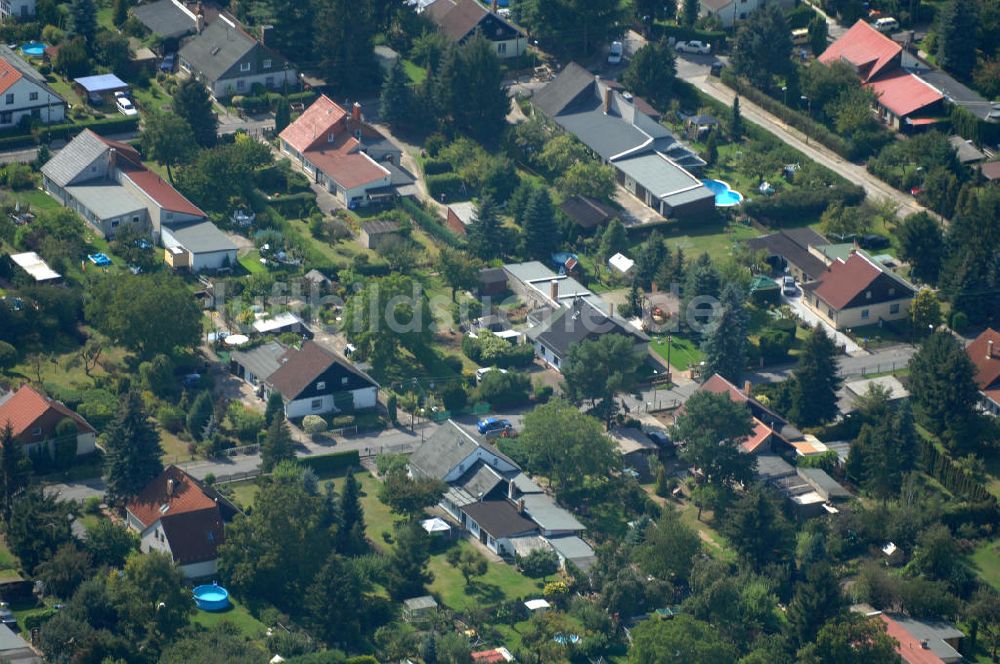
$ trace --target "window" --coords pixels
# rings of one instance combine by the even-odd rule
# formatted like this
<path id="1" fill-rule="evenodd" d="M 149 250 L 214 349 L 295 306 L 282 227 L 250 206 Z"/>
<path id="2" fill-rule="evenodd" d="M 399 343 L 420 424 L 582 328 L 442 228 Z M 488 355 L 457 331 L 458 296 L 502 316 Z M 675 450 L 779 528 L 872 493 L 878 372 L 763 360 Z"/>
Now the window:
<path id="1" fill-rule="evenodd" d="M 869 319 L 870 315 L 870 311 L 867 309 L 863 309 L 861 312 L 861 317 L 864 321 L 865 320 Z"/>
<path id="2" fill-rule="evenodd" d="M 500 56 L 506 55 L 507 47 L 506 42 L 497 42 L 497 52 Z"/>
<path id="3" fill-rule="evenodd" d="M 119 220 L 116 219 L 111 222 L 111 226 L 112 228 L 116 228 L 119 224 Z"/>
<path id="4" fill-rule="evenodd" d="M 328 142 L 332 143 L 335 139 L 335 135 L 333 131 L 328 132 L 328 139 L 327 137 Z"/>
<path id="5" fill-rule="evenodd" d="M 896 290 L 895 290 L 894 286 L 893 288 L 890 288 L 888 292 L 890 296 L 896 295 L 895 294 Z"/>
<path id="6" fill-rule="evenodd" d="M 251 67 L 251 66 L 250 62 L 240 63 L 240 68 L 241 72 L 246 72 L 250 71 Z"/>
<path id="7" fill-rule="evenodd" d="M 30 92 L 29 95 L 29 99 L 30 101 L 34 101 L 38 100 L 39 95 L 38 92 Z"/>
<path id="8" fill-rule="evenodd" d="M 900 310 L 900 303 L 896 303 L 891 305 L 889 310 L 890 314 L 898 314 Z"/>
<path id="9" fill-rule="evenodd" d="M 828 308 L 827 311 L 827 313 L 828 317 L 833 318 L 834 314 L 832 308 Z"/>
<path id="10" fill-rule="evenodd" d="M 172 220 L 173 218 L 173 212 L 168 211 L 167 213 L 166 211 L 166 219 L 168 220 Z"/>
<path id="11" fill-rule="evenodd" d="M 240 79 L 236 81 L 236 86 L 237 90 L 244 90 L 246 86 L 246 82 L 244 80 Z"/>
<path id="12" fill-rule="evenodd" d="M 133 216 L 131 221 L 133 222 L 131 223 L 138 223 L 139 221 L 139 217 L 137 216 Z"/>
<path id="13" fill-rule="evenodd" d="M 342 377 L 341 382 L 342 385 L 347 385 L 348 383 L 348 377 L 344 376 L 346 377 Z"/>
<path id="14" fill-rule="evenodd" d="M 741 20 L 745 20 L 747 15 L 745 12 L 741 12 L 739 16 L 740 21 Z"/>
<path id="15" fill-rule="evenodd" d="M 264 69 L 270 69 L 272 66 L 272 60 L 270 59 L 264 59 L 262 63 L 263 70 Z"/>
<path id="16" fill-rule="evenodd" d="M 0 124 L 11 124 L 13 120 L 12 112 L 2 112 L 0 115 Z"/>
<path id="17" fill-rule="evenodd" d="M 319 392 L 320 391 L 324 390 L 326 388 L 326 384 L 325 381 L 320 381 L 316 383 L 316 388 Z"/>
<path id="18" fill-rule="evenodd" d="M 317 411 L 322 408 L 322 399 L 313 399 L 311 402 L 311 410 Z"/>
<path id="19" fill-rule="evenodd" d="M 14 102 L 15 95 L 12 93 L 7 93 L 5 99 L 5 103 L 8 105 L 13 104 Z"/>
<path id="20" fill-rule="evenodd" d="M 41 437 L 42 433 L 42 431 L 41 427 L 34 427 L 32 430 L 32 436 L 35 437 Z"/>
<path id="21" fill-rule="evenodd" d="M 872 295 L 871 291 L 866 291 L 865 296 L 868 300 L 872 299 Z"/>

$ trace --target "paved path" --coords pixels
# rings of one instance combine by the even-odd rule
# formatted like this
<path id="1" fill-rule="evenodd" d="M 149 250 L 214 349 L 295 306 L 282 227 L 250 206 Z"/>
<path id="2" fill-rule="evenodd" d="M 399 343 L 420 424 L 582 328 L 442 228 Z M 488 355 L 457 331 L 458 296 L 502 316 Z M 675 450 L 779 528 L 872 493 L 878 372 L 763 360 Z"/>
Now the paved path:
<path id="1" fill-rule="evenodd" d="M 814 326 L 819 325 L 827 334 L 833 338 L 838 345 L 844 347 L 847 355 L 864 355 L 868 353 L 848 336 L 838 331 L 832 326 L 821 318 L 805 305 L 801 291 L 797 295 L 790 297 L 782 294 L 781 298 L 783 303 L 789 305 L 799 318 Z"/>
<path id="2" fill-rule="evenodd" d="M 864 166 L 853 163 L 841 157 L 828 148 L 811 140 L 800 131 L 788 125 L 775 116 L 743 97 L 740 102 L 743 116 L 749 120 L 759 125 L 813 160 L 825 166 L 852 182 L 863 187 L 870 198 L 874 200 L 890 200 L 898 206 L 897 216 L 903 218 L 913 213 L 927 210 L 909 195 L 892 187 L 867 171 Z M 717 79 L 706 74 L 699 74 L 686 80 L 707 94 L 728 106 L 732 104 L 735 93 Z"/>

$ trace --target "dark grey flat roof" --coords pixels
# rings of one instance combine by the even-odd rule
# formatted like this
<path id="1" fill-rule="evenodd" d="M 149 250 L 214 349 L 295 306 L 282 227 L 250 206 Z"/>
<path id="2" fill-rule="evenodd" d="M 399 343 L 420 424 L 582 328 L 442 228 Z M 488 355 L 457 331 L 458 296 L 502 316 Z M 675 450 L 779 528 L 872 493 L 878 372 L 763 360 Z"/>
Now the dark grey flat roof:
<path id="1" fill-rule="evenodd" d="M 135 6 L 131 11 L 139 21 L 152 32 L 167 38 L 177 38 L 194 31 L 196 27 L 195 21 L 171 0 L 160 0 L 152 3 Z"/>
<path id="2" fill-rule="evenodd" d="M 919 77 L 942 93 L 950 102 L 962 107 L 982 119 L 986 119 L 993 109 L 991 102 L 978 93 L 941 70 L 932 68 L 916 59 L 912 54 L 904 51 L 902 61 L 903 68 Z"/>
<path id="3" fill-rule="evenodd" d="M 202 221 L 190 225 L 171 228 L 164 226 L 163 231 L 169 233 L 186 249 L 192 254 L 209 253 L 224 251 L 235 251 L 237 247 L 230 239 L 211 222 L 207 221 Z"/>

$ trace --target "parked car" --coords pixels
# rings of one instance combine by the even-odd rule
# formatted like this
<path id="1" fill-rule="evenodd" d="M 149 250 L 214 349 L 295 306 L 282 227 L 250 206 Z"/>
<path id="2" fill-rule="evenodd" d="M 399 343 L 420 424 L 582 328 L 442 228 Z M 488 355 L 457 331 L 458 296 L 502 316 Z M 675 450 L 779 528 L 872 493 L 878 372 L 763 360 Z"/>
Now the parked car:
<path id="1" fill-rule="evenodd" d="M 782 293 L 787 296 L 791 296 L 795 295 L 798 291 L 794 278 L 791 276 L 784 276 L 782 280 Z"/>
<path id="2" fill-rule="evenodd" d="M 691 41 L 686 41 L 678 42 L 675 47 L 678 52 L 693 54 L 711 54 L 711 45 L 697 40 L 693 40 Z"/>
<path id="3" fill-rule="evenodd" d="M 175 66 L 176 58 L 176 53 L 172 52 L 166 54 L 161 62 L 159 67 L 160 71 L 166 72 L 168 73 L 173 72 Z"/>
<path id="4" fill-rule="evenodd" d="M 710 75 L 716 77 L 721 77 L 721 74 L 724 67 L 724 63 L 718 61 L 711 63 L 710 70 Z"/>
<path id="5" fill-rule="evenodd" d="M 609 54 L 607 60 L 608 64 L 616 65 L 621 63 L 623 57 L 624 49 L 623 43 L 619 41 L 613 41 L 610 47 Z"/>
<path id="6" fill-rule="evenodd" d="M 0 602 L 0 623 L 11 627 L 16 625 L 16 618 L 6 602 Z"/>
<path id="7" fill-rule="evenodd" d="M 138 111 L 124 92 L 115 92 L 115 105 L 119 112 L 127 116 L 134 116 L 138 114 Z"/>
<path id="8" fill-rule="evenodd" d="M 505 418 L 489 417 L 479 420 L 477 428 L 479 433 L 488 438 L 498 437 L 504 434 L 505 432 L 509 433 L 513 431 L 513 426 L 511 422 Z"/>
<path id="9" fill-rule="evenodd" d="M 886 237 L 881 235 L 870 233 L 862 236 L 859 241 L 860 246 L 865 249 L 882 249 L 891 246 L 891 241 Z"/>
<path id="10" fill-rule="evenodd" d="M 878 19 L 874 22 L 873 26 L 876 30 L 884 34 L 888 34 L 894 32 L 899 29 L 899 23 L 894 17 L 883 17 Z"/>

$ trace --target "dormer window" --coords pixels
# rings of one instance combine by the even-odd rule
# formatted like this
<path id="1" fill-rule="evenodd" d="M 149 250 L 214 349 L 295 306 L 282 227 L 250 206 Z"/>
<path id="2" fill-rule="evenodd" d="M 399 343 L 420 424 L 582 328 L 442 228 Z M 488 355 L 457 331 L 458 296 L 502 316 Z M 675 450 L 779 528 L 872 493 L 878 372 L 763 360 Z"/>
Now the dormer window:
<path id="1" fill-rule="evenodd" d="M 342 385 L 347 385 L 348 383 L 348 377 L 344 376 L 346 377 L 342 377 L 341 381 Z"/>
<path id="2" fill-rule="evenodd" d="M 37 438 L 42 436 L 42 428 L 40 427 L 34 427 L 32 430 L 32 436 Z"/>
<path id="3" fill-rule="evenodd" d="M 241 72 L 249 72 L 251 68 L 251 66 L 250 62 L 244 62 L 246 63 L 241 63 L 240 68 Z"/>
<path id="4" fill-rule="evenodd" d="M 870 300 L 872 297 L 872 295 L 871 291 L 866 291 L 866 295 L 865 293 L 866 299 Z"/>
<path id="5" fill-rule="evenodd" d="M 320 381 L 316 383 L 316 388 L 319 392 L 320 391 L 324 390 L 326 388 L 326 384 L 325 381 Z"/>

